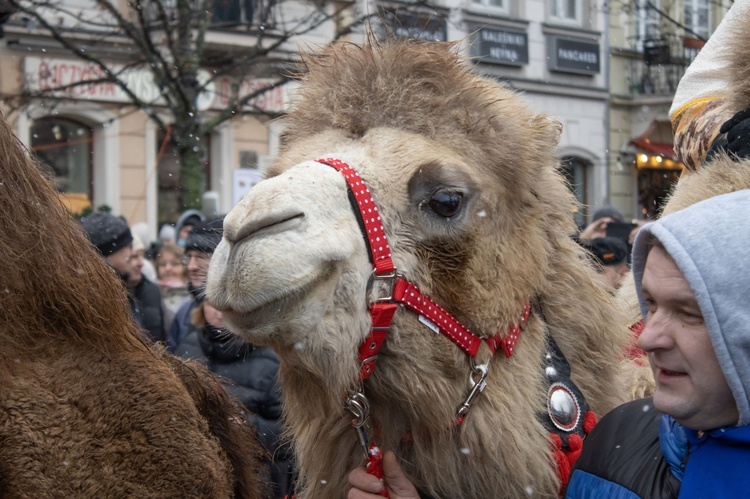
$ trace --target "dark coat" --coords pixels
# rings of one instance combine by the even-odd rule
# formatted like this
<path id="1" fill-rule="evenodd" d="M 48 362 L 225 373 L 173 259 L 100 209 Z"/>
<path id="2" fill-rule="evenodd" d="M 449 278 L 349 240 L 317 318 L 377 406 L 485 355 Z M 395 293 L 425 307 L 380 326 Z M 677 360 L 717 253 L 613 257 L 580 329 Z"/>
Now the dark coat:
<path id="1" fill-rule="evenodd" d="M 181 357 L 202 362 L 212 371 L 221 377 L 228 392 L 238 398 L 249 412 L 248 418 L 257 431 L 260 440 L 270 455 L 269 471 L 274 490 L 274 497 L 282 498 L 291 492 L 293 474 L 291 452 L 288 445 L 280 445 L 280 438 L 283 428 L 281 422 L 281 403 L 277 380 L 279 363 L 279 358 L 272 349 L 265 347 L 258 347 L 245 343 L 230 333 L 216 329 L 209 325 L 201 329 L 191 326 L 186 336 L 177 349 L 176 354 Z"/>
<path id="2" fill-rule="evenodd" d="M 192 297 L 180 305 L 174 316 L 173 320 L 168 330 L 166 341 L 168 351 L 177 355 L 177 349 L 184 341 L 189 331 L 192 327 L 191 322 L 191 316 L 192 312 L 197 305 L 196 300 Z"/>
<path id="3" fill-rule="evenodd" d="M 565 495 L 566 499 L 580 499 L 598 497 L 673 499 L 678 496 L 681 485 L 680 479 L 673 471 L 672 466 L 680 467 L 679 459 L 666 460 L 660 436 L 661 415 L 653 406 L 651 398 L 626 403 L 608 413 L 594 428 L 588 436 L 583 446 L 583 451 L 574 468 Z M 670 456 L 679 454 L 670 452 Z"/>
<path id="4" fill-rule="evenodd" d="M 161 293 L 157 285 L 150 281 L 144 276 L 132 291 L 132 296 L 135 301 L 137 306 L 133 311 L 136 320 L 140 327 L 147 332 L 151 340 L 155 342 L 164 342 L 166 339 L 164 309 Z"/>

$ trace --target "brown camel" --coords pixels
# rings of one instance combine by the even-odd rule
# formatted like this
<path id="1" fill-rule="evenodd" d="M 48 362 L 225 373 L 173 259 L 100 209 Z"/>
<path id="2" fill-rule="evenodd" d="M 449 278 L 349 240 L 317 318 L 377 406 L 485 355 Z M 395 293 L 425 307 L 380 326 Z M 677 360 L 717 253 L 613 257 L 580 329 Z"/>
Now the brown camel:
<path id="1" fill-rule="evenodd" d="M 627 398 L 619 361 L 627 337 L 626 320 L 612 303 L 581 248 L 569 237 L 576 231 L 571 214 L 574 202 L 553 154 L 561 126 L 544 115 L 536 115 L 510 90 L 470 72 L 452 45 L 401 40 L 381 45 L 372 41 L 361 46 L 341 42 L 307 58 L 300 98 L 286 120 L 282 151 L 266 176 L 225 219 L 225 237 L 214 255 L 208 277 L 208 299 L 224 312 L 231 329 L 254 343 L 272 345 L 280 354 L 286 418 L 299 464 L 301 498 L 344 498 L 348 471 L 364 462 L 364 452 L 343 401 L 356 413 L 361 396 L 367 399 L 371 412 L 366 430 L 371 440 L 399 455 L 402 465 L 419 488 L 437 498 L 557 496 L 560 486 L 551 435 L 543 422 L 552 396 L 549 337 L 554 339 L 572 369 L 572 377 L 594 411 L 601 416 Z M 353 209 L 344 175 L 329 165 L 346 162 L 363 179 L 377 208 L 397 271 L 470 330 L 466 337 L 479 346 L 475 357 L 457 346 L 466 340 L 446 337 L 440 325 L 402 305 L 396 312 L 374 367 L 357 351 L 371 332 L 372 319 L 368 311 L 373 271 L 367 247 L 381 263 L 381 240 L 374 237 L 366 244 L 357 216 L 367 229 L 373 211 Z M 528 300 L 532 311 L 520 334 L 514 329 Z M 498 335 L 511 346 L 492 355 L 491 338 Z M 374 374 L 360 382 L 360 369 Z M 481 372 L 488 371 L 481 394 Z M 470 401 L 468 414 L 457 409 Z"/>
<path id="2" fill-rule="evenodd" d="M 0 295 L 0 465 L 0 497 L 214 497 L 261 498 L 259 453 L 254 434 L 243 421 L 242 414 L 211 375 L 197 365 L 183 363 L 160 349 L 145 345 L 130 315 L 124 288 L 119 278 L 96 253 L 77 223 L 68 215 L 49 179 L 43 178 L 40 169 L 0 115 Z"/>

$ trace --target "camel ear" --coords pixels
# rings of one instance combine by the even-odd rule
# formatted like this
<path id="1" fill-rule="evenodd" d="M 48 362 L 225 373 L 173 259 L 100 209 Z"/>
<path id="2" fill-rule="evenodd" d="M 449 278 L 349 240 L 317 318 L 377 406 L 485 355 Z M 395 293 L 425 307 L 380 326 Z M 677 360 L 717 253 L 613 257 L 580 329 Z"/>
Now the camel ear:
<path id="1" fill-rule="evenodd" d="M 559 143 L 563 127 L 560 122 L 551 118 L 545 114 L 540 114 L 533 117 L 530 122 L 531 129 L 535 132 L 540 143 L 556 147 Z"/>

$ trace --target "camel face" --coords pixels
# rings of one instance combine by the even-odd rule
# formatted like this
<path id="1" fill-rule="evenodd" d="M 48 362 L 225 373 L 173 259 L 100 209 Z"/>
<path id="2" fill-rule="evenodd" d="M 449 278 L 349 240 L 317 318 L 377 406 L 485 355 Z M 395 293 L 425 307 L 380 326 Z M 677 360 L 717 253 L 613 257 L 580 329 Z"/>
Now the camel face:
<path id="1" fill-rule="evenodd" d="M 277 175 L 258 184 L 225 219 L 225 238 L 215 252 L 209 273 L 207 292 L 209 300 L 222 310 L 232 330 L 256 343 L 269 343 L 282 348 L 319 340 L 309 336 L 316 330 L 312 325 L 328 321 L 345 322 L 356 326 L 340 332 L 346 337 L 335 338 L 335 343 L 345 342 L 352 352 L 369 331 L 369 322 L 357 319 L 366 316 L 366 288 L 373 268 L 368 260 L 366 244 L 350 202 L 344 177 L 331 167 L 309 160 L 286 166 L 283 158 L 275 167 Z M 303 153 L 311 159 L 329 157 L 342 159 L 356 169 L 371 191 L 380 211 L 398 270 L 411 276 L 429 277 L 429 269 L 418 259 L 418 253 L 442 241 L 457 241 L 482 226 L 489 229 L 478 186 L 482 183 L 464 165 L 465 160 L 449 148 L 420 136 L 386 128 L 370 130 L 362 139 L 354 140 L 341 134 L 323 133 L 290 152 L 291 158 Z M 309 149 L 307 144 L 321 144 Z"/>
<path id="2" fill-rule="evenodd" d="M 225 219 L 225 237 L 213 256 L 208 276 L 207 291 L 209 300 L 224 312 L 225 319 L 233 330 L 253 341 L 288 346 L 304 340 L 310 325 L 324 320 L 327 311 L 324 304 L 332 300 L 342 274 L 354 271 L 350 262 L 359 255 L 359 270 L 365 280 L 367 258 L 364 253 L 365 247 L 347 199 L 346 186 L 340 175 L 328 167 L 312 162 L 304 162 L 291 168 L 283 174 L 260 183 Z"/>

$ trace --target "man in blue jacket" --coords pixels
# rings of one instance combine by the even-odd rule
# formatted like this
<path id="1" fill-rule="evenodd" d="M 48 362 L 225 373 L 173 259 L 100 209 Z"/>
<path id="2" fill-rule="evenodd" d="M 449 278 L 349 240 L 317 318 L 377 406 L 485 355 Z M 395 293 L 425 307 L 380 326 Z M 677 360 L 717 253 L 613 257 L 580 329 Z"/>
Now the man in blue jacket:
<path id="1" fill-rule="evenodd" d="M 604 417 L 589 435 L 566 492 L 568 498 L 618 497 L 625 498 L 647 497 L 652 498 L 744 497 L 750 489 L 750 388 L 750 280 L 748 252 L 750 245 L 750 189 L 708 199 L 665 217 L 642 228 L 635 242 L 633 254 L 633 273 L 645 327 L 639 339 L 639 346 L 648 353 L 655 380 L 654 397 L 623 405 Z"/>

